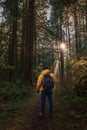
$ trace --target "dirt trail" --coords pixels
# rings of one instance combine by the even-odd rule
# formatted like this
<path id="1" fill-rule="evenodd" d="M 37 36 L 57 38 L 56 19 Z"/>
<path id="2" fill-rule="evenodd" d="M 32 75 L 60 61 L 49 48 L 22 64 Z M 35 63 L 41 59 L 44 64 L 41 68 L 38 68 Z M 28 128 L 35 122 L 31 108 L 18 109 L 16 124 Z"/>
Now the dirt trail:
<path id="1" fill-rule="evenodd" d="M 82 113 L 78 114 L 78 110 L 75 110 L 73 109 L 71 104 L 69 100 L 69 102 L 64 102 L 64 95 L 60 92 L 58 91 L 60 90 L 56 90 L 53 94 L 54 110 L 54 112 L 52 116 L 50 117 L 48 113 L 48 102 L 46 105 L 46 114 L 45 118 L 43 118 L 39 116 L 40 108 L 40 95 L 36 94 L 32 100 L 31 103 L 31 107 L 27 109 L 27 110 L 24 115 L 24 120 L 22 124 L 22 127 L 19 129 L 17 130 L 87 130 L 87 126 L 86 124 L 87 120 L 84 121 L 82 117 L 81 118 L 81 114 Z"/>
<path id="2" fill-rule="evenodd" d="M 55 98 L 56 94 L 55 92 L 53 95 L 54 107 L 54 111 L 53 115 L 50 116 L 48 112 L 49 107 L 48 102 L 47 100 L 46 105 L 46 113 L 45 117 L 41 117 L 39 116 L 40 110 L 40 95 L 37 95 L 37 96 L 34 101 L 32 99 L 32 104 L 33 102 L 31 109 L 26 112 L 23 124 L 21 130 L 59 130 L 57 129 L 63 130 L 62 127 L 61 123 L 58 122 L 59 119 L 58 119 L 60 115 L 59 114 L 60 112 L 58 108 L 57 108 L 56 104 L 60 104 L 59 103 L 59 99 L 60 100 L 58 97 L 57 102 L 55 105 L 55 101 L 56 102 L 54 98 Z"/>
<path id="3" fill-rule="evenodd" d="M 66 101 L 64 98 L 64 95 L 58 89 L 53 92 L 54 111 L 52 117 L 49 116 L 48 111 L 48 102 L 46 105 L 46 114 L 45 118 L 43 118 L 39 116 L 40 110 L 40 94 L 33 93 L 35 94 L 30 98 L 28 99 L 30 100 L 25 101 L 25 105 L 26 104 L 22 110 L 18 112 L 17 119 L 13 124 L 12 127 L 13 128 L 7 129 L 4 130 L 87 130 L 87 124 L 86 126 L 87 120 L 87 119 L 84 120 L 81 114 L 81 111 L 79 114 L 79 110 L 75 109 L 75 107 L 71 107 L 74 105 L 69 101 L 71 100 Z"/>

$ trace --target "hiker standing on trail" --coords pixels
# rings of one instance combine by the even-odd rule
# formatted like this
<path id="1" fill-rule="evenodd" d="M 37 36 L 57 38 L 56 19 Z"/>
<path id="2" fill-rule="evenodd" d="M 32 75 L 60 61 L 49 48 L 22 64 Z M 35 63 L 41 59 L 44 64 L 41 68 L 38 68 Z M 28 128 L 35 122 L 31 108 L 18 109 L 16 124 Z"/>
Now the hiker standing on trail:
<path id="1" fill-rule="evenodd" d="M 37 93 L 41 92 L 41 113 L 40 114 L 41 116 L 45 114 L 45 110 L 46 96 L 48 98 L 49 104 L 49 113 L 52 113 L 53 111 L 53 106 L 52 95 L 52 91 L 54 87 L 54 84 L 58 83 L 57 82 L 57 80 L 54 74 L 50 72 L 51 71 L 47 68 L 49 67 L 44 67 L 42 72 L 41 73 L 38 78 L 36 87 Z"/>

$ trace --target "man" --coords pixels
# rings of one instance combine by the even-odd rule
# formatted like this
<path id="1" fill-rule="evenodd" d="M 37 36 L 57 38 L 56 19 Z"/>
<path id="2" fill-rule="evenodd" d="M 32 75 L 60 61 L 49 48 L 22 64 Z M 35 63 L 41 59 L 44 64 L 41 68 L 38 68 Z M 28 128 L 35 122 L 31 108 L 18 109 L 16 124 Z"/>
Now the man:
<path id="1" fill-rule="evenodd" d="M 54 74 L 50 72 L 51 71 L 47 68 L 49 67 L 44 67 L 42 72 L 41 73 L 38 78 L 36 87 L 37 93 L 41 92 L 41 113 L 40 114 L 41 116 L 45 114 L 45 110 L 46 96 L 48 98 L 49 104 L 49 113 L 52 113 L 53 111 L 53 105 L 52 96 L 52 92 L 53 88 L 46 90 L 43 85 L 44 78 L 46 75 L 50 75 L 51 79 L 52 77 L 53 84 L 56 84 L 57 82 L 57 80 Z"/>

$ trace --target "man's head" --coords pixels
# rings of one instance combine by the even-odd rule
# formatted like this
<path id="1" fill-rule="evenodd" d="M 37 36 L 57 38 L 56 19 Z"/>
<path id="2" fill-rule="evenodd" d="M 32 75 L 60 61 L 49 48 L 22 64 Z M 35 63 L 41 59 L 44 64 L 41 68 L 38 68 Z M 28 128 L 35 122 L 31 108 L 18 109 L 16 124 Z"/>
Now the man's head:
<path id="1" fill-rule="evenodd" d="M 49 69 L 46 65 L 45 67 L 44 65 L 43 70 L 48 69 Z"/>

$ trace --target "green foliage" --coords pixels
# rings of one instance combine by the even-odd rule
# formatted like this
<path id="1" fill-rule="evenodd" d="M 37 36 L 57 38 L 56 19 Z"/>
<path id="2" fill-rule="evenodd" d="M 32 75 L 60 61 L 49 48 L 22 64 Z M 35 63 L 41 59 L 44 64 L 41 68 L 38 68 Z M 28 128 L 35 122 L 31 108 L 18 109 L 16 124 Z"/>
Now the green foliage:
<path id="1" fill-rule="evenodd" d="M 40 67 L 42 68 L 43 65 L 45 65 L 49 67 L 50 68 L 51 68 L 54 62 L 54 49 L 49 46 L 50 47 L 47 46 L 46 48 L 43 44 L 42 48 L 39 49 L 38 54 L 38 62 Z"/>
<path id="2" fill-rule="evenodd" d="M 5 126 L 9 124 L 10 120 L 13 121 L 11 120 L 15 118 L 16 115 L 18 118 L 17 111 L 18 111 L 22 109 L 24 105 L 25 102 L 24 102 L 26 98 L 30 97 L 33 93 L 32 90 L 34 89 L 30 89 L 30 88 L 26 83 L 26 85 L 21 82 L 22 81 L 17 81 L 16 84 L 11 84 L 7 82 L 0 82 L 0 120 L 1 118 L 0 123 L 0 127 L 1 129 L 1 125 L 3 129 L 3 124 L 5 124 Z"/>
<path id="3" fill-rule="evenodd" d="M 22 98 L 30 95 L 30 91 L 29 87 L 25 86 L 24 86 L 21 84 L 11 84 L 6 82 L 2 82 L 1 84 L 0 82 L 0 101 L 7 102 L 12 101 L 16 101 L 22 99 Z"/>
<path id="4" fill-rule="evenodd" d="M 79 82 L 76 84 L 75 85 L 74 90 L 78 96 L 87 96 L 87 74 L 86 76 L 81 78 Z"/>
<path id="5" fill-rule="evenodd" d="M 80 57 L 76 59 L 76 58 L 71 60 L 70 63 L 71 68 L 70 66 L 71 70 L 72 68 L 72 72 L 71 72 L 73 77 L 73 81 L 77 83 L 82 77 L 86 75 L 87 69 L 87 57 L 85 56 L 81 56 L 83 57 Z"/>
<path id="6" fill-rule="evenodd" d="M 74 91 L 77 95 L 82 96 L 80 95 L 85 96 L 87 96 L 87 57 L 85 56 L 79 56 L 81 57 L 74 58 L 69 62 L 70 66 L 69 64 L 70 68 L 69 68 L 71 75 L 72 81 L 71 81 L 73 88 Z"/>
<path id="7" fill-rule="evenodd" d="M 75 3 L 79 0 L 57 0 L 53 1 L 55 0 L 50 0 L 50 4 L 53 5 L 55 5 L 55 7 L 58 6 L 59 7 L 70 6 L 70 5 Z"/>

